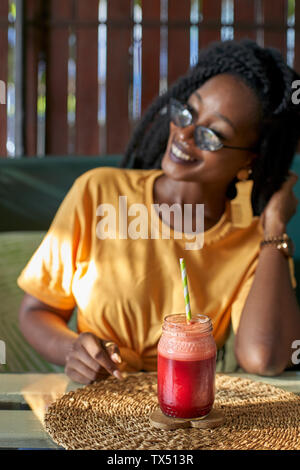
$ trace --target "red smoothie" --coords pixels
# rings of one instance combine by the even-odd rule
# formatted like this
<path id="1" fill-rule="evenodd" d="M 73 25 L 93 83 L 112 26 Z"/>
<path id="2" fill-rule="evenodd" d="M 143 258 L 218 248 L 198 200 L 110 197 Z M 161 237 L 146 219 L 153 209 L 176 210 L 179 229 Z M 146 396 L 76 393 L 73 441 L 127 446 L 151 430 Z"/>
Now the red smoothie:
<path id="1" fill-rule="evenodd" d="M 158 345 L 158 363 L 157 367 L 158 379 L 158 400 L 162 412 L 168 416 L 180 418 L 200 418 L 206 416 L 211 410 L 214 402 L 215 392 L 216 346 L 212 334 L 212 327 L 210 319 L 203 315 L 196 315 L 188 325 L 184 315 L 178 314 L 166 317 L 163 327 L 163 333 Z"/>
<path id="2" fill-rule="evenodd" d="M 158 398 L 160 407 L 164 414 L 175 417 L 184 418 L 193 418 L 205 416 L 209 413 L 213 405 L 215 392 L 214 382 L 216 363 L 216 356 L 201 360 L 194 360 L 190 361 L 170 359 L 158 354 Z"/>

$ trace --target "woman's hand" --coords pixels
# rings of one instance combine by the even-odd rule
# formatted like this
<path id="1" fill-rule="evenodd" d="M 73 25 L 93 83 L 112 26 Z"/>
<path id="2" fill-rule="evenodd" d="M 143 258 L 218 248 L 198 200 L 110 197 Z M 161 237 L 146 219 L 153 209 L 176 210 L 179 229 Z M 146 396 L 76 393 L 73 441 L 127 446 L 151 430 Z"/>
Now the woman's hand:
<path id="1" fill-rule="evenodd" d="M 111 374 L 120 380 L 124 379 L 116 364 L 122 362 L 119 349 L 117 345 L 110 341 L 102 340 L 92 333 L 86 332 L 79 335 L 72 344 L 72 347 L 66 358 L 65 373 L 74 381 L 84 384 L 88 384 L 98 379 L 104 378 Z"/>
<path id="2" fill-rule="evenodd" d="M 280 189 L 274 193 L 260 217 L 263 228 L 264 228 L 265 236 L 276 236 L 280 235 L 286 231 L 286 225 L 288 222 L 296 212 L 298 203 L 298 200 L 293 192 L 293 186 L 297 183 L 298 177 L 296 173 L 289 171 L 289 177 L 282 185 Z"/>

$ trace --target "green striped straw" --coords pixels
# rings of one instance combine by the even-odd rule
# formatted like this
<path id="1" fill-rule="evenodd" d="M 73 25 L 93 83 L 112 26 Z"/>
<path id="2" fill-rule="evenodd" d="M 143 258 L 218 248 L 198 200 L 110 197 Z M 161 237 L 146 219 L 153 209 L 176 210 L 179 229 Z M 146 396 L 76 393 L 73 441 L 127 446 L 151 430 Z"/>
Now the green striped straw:
<path id="1" fill-rule="evenodd" d="M 185 261 L 183 258 L 180 258 L 180 264 L 182 280 L 184 290 L 185 306 L 186 314 L 186 318 L 188 322 L 191 321 L 191 316 L 192 318 L 191 312 L 189 294 L 188 288 L 187 277 Z"/>

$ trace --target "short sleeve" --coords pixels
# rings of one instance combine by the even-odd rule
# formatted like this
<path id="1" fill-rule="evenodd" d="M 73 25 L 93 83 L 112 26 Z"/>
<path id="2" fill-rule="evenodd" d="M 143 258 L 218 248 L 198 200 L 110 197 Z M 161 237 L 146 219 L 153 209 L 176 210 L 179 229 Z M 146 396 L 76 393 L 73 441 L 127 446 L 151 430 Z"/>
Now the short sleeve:
<path id="1" fill-rule="evenodd" d="M 72 291 L 72 282 L 75 270 L 77 249 L 79 242 L 81 229 L 80 222 L 84 217 L 79 213 L 83 211 L 83 196 L 82 186 L 78 178 L 69 191 L 62 202 L 56 214 L 46 235 L 40 245 L 23 270 L 17 280 L 18 286 L 29 294 L 34 296 L 43 302 L 57 308 L 66 309 L 71 309 L 75 307 L 76 303 Z"/>
<path id="2" fill-rule="evenodd" d="M 236 298 L 232 304 L 231 313 L 232 327 L 235 334 L 238 328 L 242 312 L 252 285 L 254 279 L 255 273 L 256 268 L 252 268 L 241 288 Z M 293 258 L 289 257 L 289 267 L 291 283 L 293 288 L 296 288 L 297 284 L 294 273 L 294 263 Z"/>

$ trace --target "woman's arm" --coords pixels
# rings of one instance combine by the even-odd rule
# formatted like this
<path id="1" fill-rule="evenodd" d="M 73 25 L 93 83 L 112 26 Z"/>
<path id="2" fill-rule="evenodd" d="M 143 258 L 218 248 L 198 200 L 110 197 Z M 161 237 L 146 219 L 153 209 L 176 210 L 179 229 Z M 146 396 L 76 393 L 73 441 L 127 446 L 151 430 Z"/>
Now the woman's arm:
<path id="1" fill-rule="evenodd" d="M 300 311 L 296 296 L 291 283 L 288 260 L 275 246 L 264 246 L 260 253 L 258 264 L 253 282 L 243 310 L 235 340 L 235 354 L 239 363 L 247 372 L 263 375 L 276 375 L 282 372 L 290 362 L 293 351 L 291 347 L 294 340 L 300 340 Z M 283 186 L 281 190 L 272 197 L 262 218 L 266 236 L 275 235 L 282 235 L 286 230 L 286 223 L 295 211 L 298 202 L 291 192 L 292 185 L 297 181 L 297 177 L 292 176 Z"/>
<path id="2" fill-rule="evenodd" d="M 74 341 L 78 338 L 78 334 L 72 331 L 68 328 L 67 324 L 74 310 L 61 310 L 53 307 L 40 301 L 36 298 L 26 293 L 20 306 L 19 319 L 20 329 L 26 339 L 47 361 L 60 365 L 65 365 L 66 361 L 66 357 L 70 350 Z"/>
<path id="3" fill-rule="evenodd" d="M 110 342 L 102 340 L 90 333 L 84 333 L 78 334 L 69 329 L 67 324 L 74 310 L 61 310 L 44 303 L 29 294 L 25 294 L 20 308 L 19 317 L 20 329 L 27 341 L 48 361 L 56 364 L 65 366 L 65 371 L 70 378 L 78 382 L 87 384 L 108 373 L 115 375 L 119 380 L 123 378 L 115 363 L 121 362 L 118 346 Z"/>

